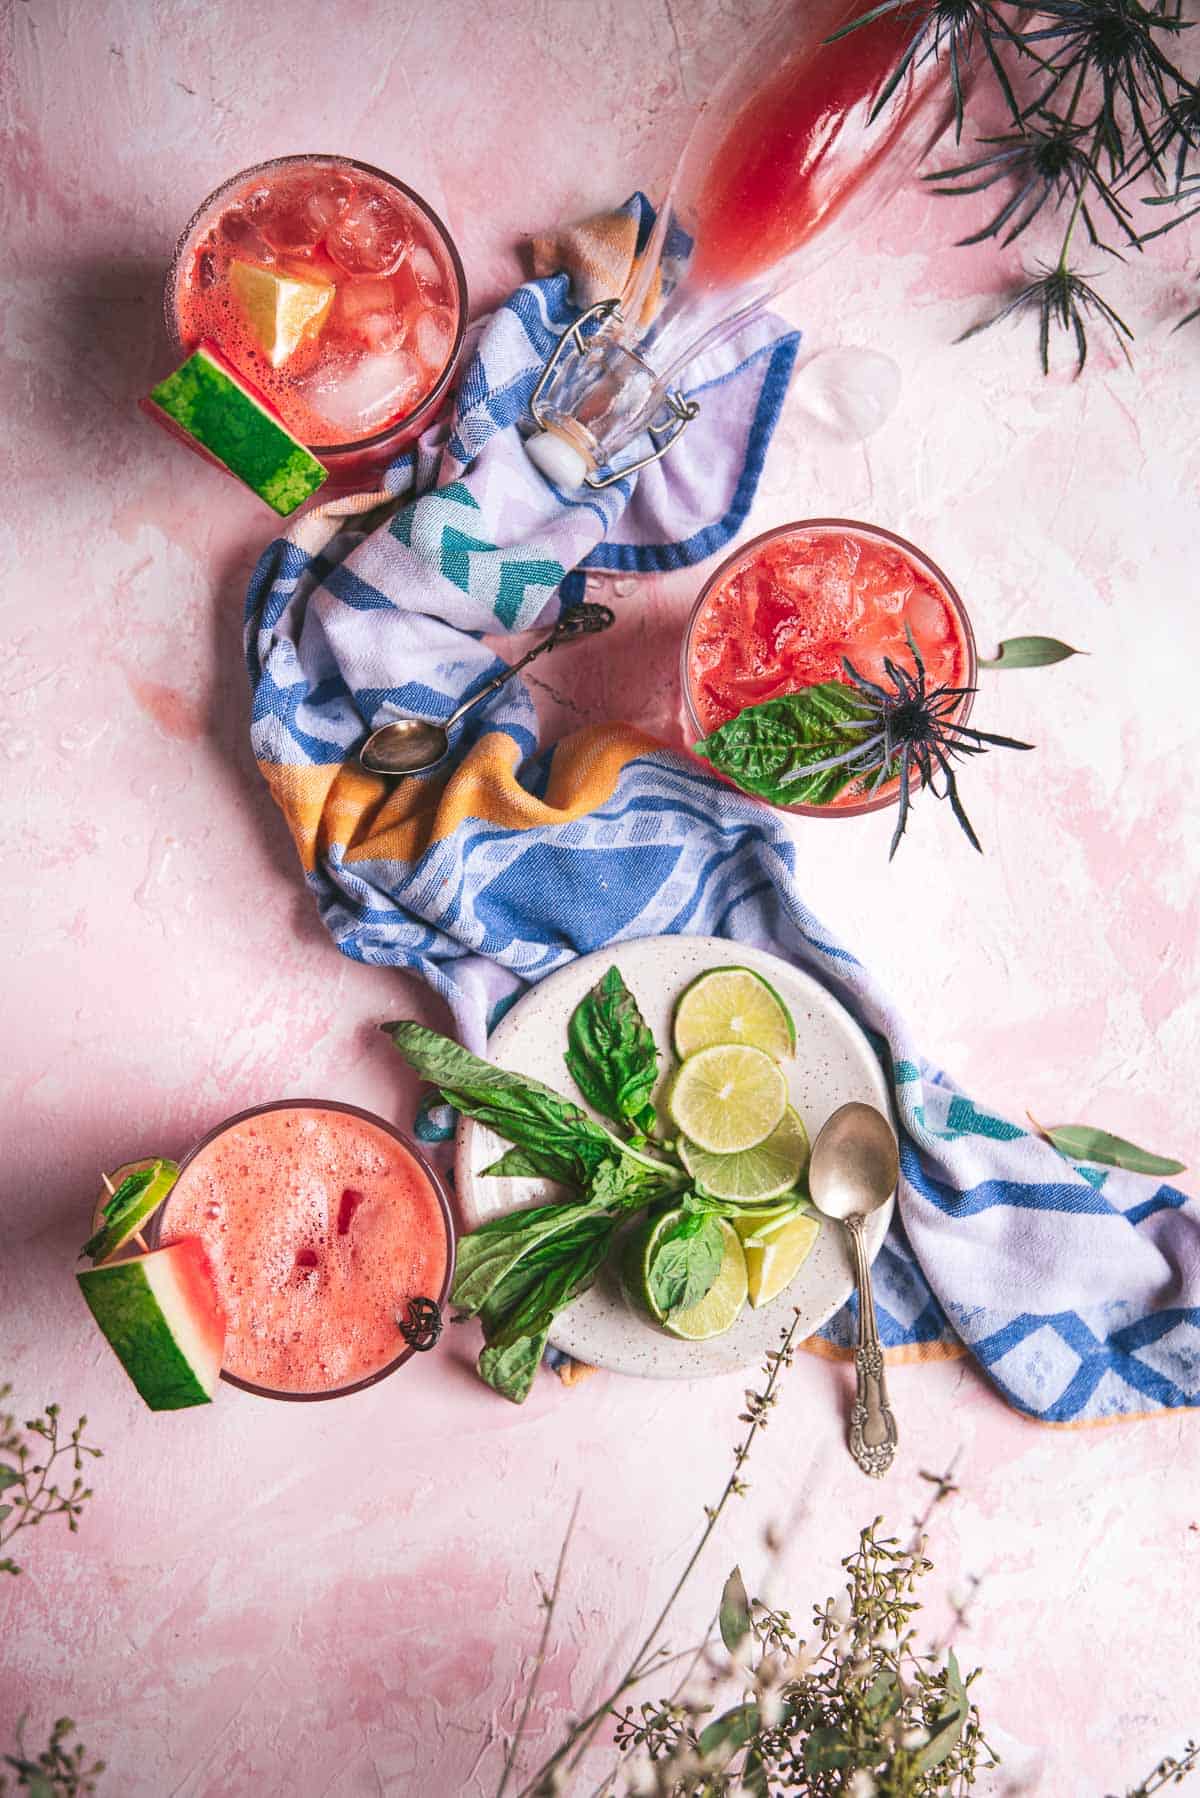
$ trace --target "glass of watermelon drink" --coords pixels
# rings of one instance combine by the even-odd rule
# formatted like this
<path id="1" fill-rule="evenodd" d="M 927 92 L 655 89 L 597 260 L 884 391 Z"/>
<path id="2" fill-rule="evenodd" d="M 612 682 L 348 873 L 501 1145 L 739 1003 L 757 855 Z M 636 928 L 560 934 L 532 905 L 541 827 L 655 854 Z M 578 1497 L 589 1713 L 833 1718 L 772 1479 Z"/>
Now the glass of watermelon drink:
<path id="1" fill-rule="evenodd" d="M 685 634 L 680 665 L 686 721 L 694 737 L 707 735 L 746 708 L 827 680 L 846 682 L 844 657 L 868 680 L 883 678 L 885 656 L 909 670 L 914 666 L 906 626 L 924 663 L 930 686 L 974 687 L 977 663 L 973 631 L 962 602 L 946 576 L 914 545 L 879 527 L 851 520 L 821 518 L 782 525 L 742 546 L 719 567 L 699 595 Z M 798 804 L 780 809 L 813 816 L 856 816 L 896 802 L 898 779 L 868 795 L 865 780 L 855 780 L 826 805 Z M 964 723 L 972 707 L 969 693 L 953 716 Z"/>
<path id="2" fill-rule="evenodd" d="M 221 1378 L 259 1396 L 296 1400 L 327 1399 L 362 1390 L 394 1372 L 416 1352 L 398 1330 L 415 1298 L 426 1298 L 445 1308 L 453 1273 L 453 1228 L 446 1190 L 414 1144 L 388 1122 L 354 1106 L 328 1101 L 286 1100 L 244 1111 L 216 1126 L 181 1161 L 179 1178 L 147 1231 L 153 1249 L 194 1238 L 204 1250 L 226 1326 Z"/>
<path id="3" fill-rule="evenodd" d="M 366 164 L 335 156 L 294 155 L 259 164 L 232 177 L 203 202 L 180 237 L 166 281 L 164 300 L 168 332 L 178 352 L 188 355 L 203 342 L 213 345 L 263 396 L 289 430 L 326 465 L 335 488 L 357 485 L 377 472 L 433 418 L 448 391 L 464 339 L 468 302 L 462 262 L 444 224 L 420 196 L 395 178 Z"/>

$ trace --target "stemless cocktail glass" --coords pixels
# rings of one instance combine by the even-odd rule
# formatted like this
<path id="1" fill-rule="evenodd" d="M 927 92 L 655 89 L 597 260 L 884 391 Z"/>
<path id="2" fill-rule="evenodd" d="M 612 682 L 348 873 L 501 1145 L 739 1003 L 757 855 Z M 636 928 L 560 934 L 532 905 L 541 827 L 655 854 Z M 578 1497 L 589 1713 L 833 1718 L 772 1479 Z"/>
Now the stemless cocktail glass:
<path id="1" fill-rule="evenodd" d="M 387 172 L 345 157 L 307 154 L 277 158 L 239 172 L 203 201 L 180 237 L 166 280 L 164 302 L 167 331 L 181 355 L 210 340 L 265 397 L 290 429 L 329 468 L 332 486 L 359 484 L 415 438 L 445 400 L 461 352 L 469 303 L 462 263 L 447 228 L 420 195 Z M 254 274 L 265 269 L 296 283 L 333 287 L 333 299 L 276 367 L 248 328 L 245 289 L 238 289 L 233 264 Z"/>
<path id="2" fill-rule="evenodd" d="M 930 685 L 974 688 L 977 664 L 973 629 L 958 594 L 942 571 L 913 544 L 880 527 L 848 519 L 818 518 L 781 525 L 741 546 L 719 567 L 703 588 L 689 619 L 681 654 L 681 685 L 690 741 L 708 734 L 746 707 L 825 680 L 844 680 L 843 656 L 869 680 L 883 677 L 883 655 L 911 670 L 912 657 L 905 632 L 906 624 L 924 661 Z M 895 804 L 899 782 L 892 780 L 871 795 L 862 780 L 851 783 L 828 805 L 799 804 L 778 808 L 808 816 L 851 817 Z M 970 715 L 971 695 L 967 693 L 954 717 L 961 723 Z"/>
<path id="3" fill-rule="evenodd" d="M 205 1247 L 228 1325 L 222 1380 L 259 1396 L 293 1400 L 328 1399 L 363 1390 L 392 1374 L 417 1351 L 398 1331 L 412 1298 L 427 1298 L 444 1310 L 453 1278 L 454 1233 L 446 1189 L 414 1143 L 387 1121 L 350 1104 L 299 1099 L 266 1103 L 217 1124 L 182 1160 L 178 1180 L 147 1232 L 151 1247 L 196 1235 Z"/>

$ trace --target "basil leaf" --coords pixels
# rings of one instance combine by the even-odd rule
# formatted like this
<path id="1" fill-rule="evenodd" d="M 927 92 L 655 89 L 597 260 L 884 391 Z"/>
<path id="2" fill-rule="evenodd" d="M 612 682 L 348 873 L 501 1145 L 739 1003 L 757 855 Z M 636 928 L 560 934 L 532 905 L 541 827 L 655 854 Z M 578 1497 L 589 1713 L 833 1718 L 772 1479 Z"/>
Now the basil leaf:
<path id="1" fill-rule="evenodd" d="M 0 1492 L 7 1490 L 10 1486 L 22 1483 L 23 1475 L 9 1465 L 0 1465 Z"/>
<path id="2" fill-rule="evenodd" d="M 501 1281 L 540 1246 L 561 1233 L 575 1230 L 582 1220 L 596 1216 L 587 1205 L 573 1202 L 545 1206 L 491 1220 L 459 1241 L 451 1301 L 462 1314 L 475 1315 Z"/>
<path id="3" fill-rule="evenodd" d="M 648 1289 L 660 1313 L 668 1315 L 696 1304 L 707 1294 L 719 1274 L 724 1254 L 724 1236 L 718 1219 L 710 1213 L 688 1210 L 657 1241 L 646 1275 Z"/>
<path id="4" fill-rule="evenodd" d="M 653 1130 L 657 1118 L 651 1100 L 658 1073 L 659 1052 L 652 1034 L 618 969 L 613 965 L 574 1010 L 568 1026 L 567 1068 L 588 1105 L 619 1124 L 632 1124 L 642 1132 Z"/>
<path id="5" fill-rule="evenodd" d="M 551 1241 L 493 1290 L 480 1314 L 488 1347 L 504 1348 L 513 1346 L 521 1337 L 547 1332 L 555 1316 L 592 1285 L 611 1244 L 613 1229 L 612 1221 L 599 1216 L 590 1220 L 589 1227 Z"/>
<path id="6" fill-rule="evenodd" d="M 477 1370 L 481 1378 L 499 1394 L 517 1405 L 523 1403 L 530 1391 L 544 1352 L 549 1329 L 536 1334 L 522 1337 L 503 1349 L 487 1346 L 481 1351 L 477 1361 Z"/>
<path id="7" fill-rule="evenodd" d="M 1153 1154 L 1125 1139 L 1086 1125 L 1071 1125 L 1045 1128 L 1037 1124 L 1038 1132 L 1066 1158 L 1109 1166 L 1137 1173 L 1159 1176 L 1175 1175 L 1185 1171 L 1186 1164 L 1174 1159 Z"/>
<path id="8" fill-rule="evenodd" d="M 551 1152 L 541 1152 L 535 1149 L 518 1148 L 514 1146 L 510 1148 L 495 1161 L 480 1171 L 482 1176 L 505 1178 L 534 1178 L 543 1177 L 555 1180 L 561 1180 L 562 1159 Z"/>
<path id="9" fill-rule="evenodd" d="M 538 1159 L 538 1172 L 565 1183 L 583 1184 L 598 1165 L 614 1153 L 614 1139 L 576 1105 L 535 1080 L 502 1070 L 475 1056 L 453 1040 L 408 1020 L 382 1026 L 389 1032 L 396 1047 L 418 1074 L 438 1086 L 445 1100 L 461 1112 L 481 1122 Z"/>
<path id="10" fill-rule="evenodd" d="M 720 1603 L 718 1620 L 721 1637 L 726 1649 L 733 1655 L 751 1630 L 751 1610 L 740 1568 L 735 1566 L 725 1582 Z"/>
<path id="11" fill-rule="evenodd" d="M 672 1193 L 680 1178 L 677 1171 L 663 1164 L 648 1164 L 624 1154 L 601 1163 L 587 1184 L 587 1197 L 592 1205 L 612 1210 L 642 1207 L 652 1199 Z"/>
<path id="12" fill-rule="evenodd" d="M 822 767 L 810 775 L 784 781 L 784 777 L 834 757 L 849 756 L 876 731 L 876 723 L 853 688 L 839 682 L 826 682 L 746 708 L 695 745 L 695 752 L 745 790 L 776 804 L 827 804 L 864 771 L 861 766 Z M 861 724 L 862 734 L 843 726 Z"/>
<path id="13" fill-rule="evenodd" d="M 990 659 L 979 659 L 979 668 L 1019 670 L 1051 665 L 1079 654 L 1084 653 L 1054 638 L 1030 634 L 1001 641 L 997 657 Z"/>

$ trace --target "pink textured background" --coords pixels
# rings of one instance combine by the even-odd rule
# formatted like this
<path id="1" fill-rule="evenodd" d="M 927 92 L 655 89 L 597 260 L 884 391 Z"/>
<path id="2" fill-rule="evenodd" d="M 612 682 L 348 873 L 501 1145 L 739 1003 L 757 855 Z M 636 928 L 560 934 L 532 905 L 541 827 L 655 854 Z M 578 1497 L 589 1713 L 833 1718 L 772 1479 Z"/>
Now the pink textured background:
<path id="1" fill-rule="evenodd" d="M 473 1383 L 468 1335 L 379 1390 L 331 1407 L 275 1407 L 226 1390 L 210 1412 L 151 1418 L 84 1317 L 69 1270 L 101 1168 L 147 1148 L 178 1152 L 222 1115 L 259 1099 L 315 1092 L 409 1118 L 412 1095 L 374 1023 L 406 1006 L 432 1019 L 432 1005 L 399 977 L 343 962 L 325 940 L 247 749 L 239 637 L 242 587 L 270 526 L 257 504 L 142 425 L 132 403 L 162 369 L 158 283 L 177 230 L 200 197 L 238 166 L 297 148 L 344 150 L 394 170 L 432 198 L 455 228 L 478 303 L 513 283 L 522 234 L 663 181 L 695 103 L 767 0 L 587 0 L 250 6 L 227 0 L 13 0 L 2 14 L 6 156 L 0 198 L 8 271 L 0 313 L 5 644 L 2 679 L 5 1198 L 0 1365 L 23 1411 L 59 1396 L 109 1450 L 78 1538 L 52 1527 L 22 1541 L 27 1573 L 0 1591 L 0 1752 L 26 1706 L 33 1736 L 65 1709 L 111 1766 L 104 1790 L 128 1798 L 488 1793 L 539 1622 L 533 1570 L 549 1571 L 575 1493 L 582 1516 L 534 1739 L 545 1743 L 647 1623 L 723 1477 L 743 1380 L 664 1388 L 600 1376 L 571 1394 L 547 1378 L 519 1412 Z M 950 252 L 971 214 L 914 192 L 892 206 L 876 241 L 789 304 L 809 343 L 874 343 L 904 367 L 901 407 L 865 450 L 819 441 L 795 410 L 775 441 L 753 525 L 830 511 L 876 519 L 923 544 L 963 591 L 985 651 L 1003 634 L 1047 630 L 1093 652 L 1056 670 L 988 680 L 980 719 L 1038 742 L 1036 757 L 993 757 L 969 774 L 970 807 L 989 854 L 979 859 L 927 804 L 889 870 L 886 817 L 796 827 L 809 902 L 884 973 L 935 1053 L 996 1106 L 1100 1123 L 1185 1158 L 1195 1146 L 1197 839 L 1196 627 L 1198 326 L 1170 333 L 1195 276 L 1194 241 L 1173 237 L 1111 284 L 1143 324 L 1132 372 L 1101 347 L 1083 382 L 1039 379 L 1027 334 L 950 347 L 1001 277 L 988 252 Z M 951 1590 L 983 1581 L 958 1647 L 989 1670 L 980 1696 L 1007 1765 L 991 1789 L 1065 1797 L 1122 1790 L 1196 1721 L 1197 1437 L 1186 1415 L 1071 1436 L 1022 1423 L 962 1363 L 896 1370 L 904 1457 L 883 1489 L 865 1486 L 841 1446 L 845 1370 L 801 1356 L 739 1506 L 671 1638 L 693 1641 L 734 1558 L 761 1589 L 768 1522 L 788 1533 L 770 1590 L 803 1614 L 877 1504 L 902 1531 L 955 1451 L 965 1491 L 937 1514 L 932 1551 Z M 676 728 L 675 646 L 697 575 L 620 589 L 620 633 L 543 688 L 552 725 L 622 714 L 668 733 Z"/>

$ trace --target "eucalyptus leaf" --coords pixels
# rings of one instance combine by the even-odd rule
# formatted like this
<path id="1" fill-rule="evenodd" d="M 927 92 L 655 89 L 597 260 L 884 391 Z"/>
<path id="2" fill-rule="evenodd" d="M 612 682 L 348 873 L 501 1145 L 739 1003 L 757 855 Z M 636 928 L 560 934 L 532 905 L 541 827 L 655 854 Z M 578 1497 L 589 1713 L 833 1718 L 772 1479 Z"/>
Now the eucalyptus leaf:
<path id="1" fill-rule="evenodd" d="M 731 1654 L 735 1653 L 751 1631 L 751 1611 L 747 1593 L 739 1567 L 735 1566 L 727 1578 L 722 1593 L 718 1618 L 721 1637 L 726 1648 Z"/>
<path id="2" fill-rule="evenodd" d="M 757 1753 L 752 1750 L 748 1753 L 741 1772 L 740 1783 L 742 1790 L 753 1798 L 769 1798 L 769 1784 L 767 1772 L 763 1762 Z"/>
<path id="3" fill-rule="evenodd" d="M 619 1124 L 630 1125 L 643 1133 L 653 1129 L 656 1119 L 651 1099 L 658 1075 L 659 1050 L 634 997 L 616 967 L 612 965 L 585 996 L 569 1019 L 566 1065 L 588 1105 Z"/>
<path id="4" fill-rule="evenodd" d="M 750 1702 L 729 1710 L 708 1724 L 698 1737 L 699 1749 L 708 1766 L 715 1770 L 726 1763 L 757 1733 L 759 1726 L 759 1713 L 757 1703 Z"/>
<path id="5" fill-rule="evenodd" d="M 978 667 L 1000 670 L 1019 670 L 1052 665 L 1076 655 L 1085 653 L 1051 637 L 1036 635 L 1030 635 L 1001 640 L 998 657 L 979 660 Z"/>
<path id="6" fill-rule="evenodd" d="M 860 694 L 841 682 L 825 682 L 747 708 L 694 745 L 695 752 L 744 789 L 777 804 L 828 804 L 862 771 L 849 766 L 819 769 L 806 776 L 803 770 L 855 748 L 857 724 L 868 737 L 876 728 Z"/>
<path id="7" fill-rule="evenodd" d="M 1153 1154 L 1127 1140 L 1096 1128 L 1084 1125 L 1071 1125 L 1044 1127 L 1031 1118 L 1040 1134 L 1067 1159 L 1100 1164 L 1147 1175 L 1170 1176 L 1185 1172 L 1186 1164 L 1178 1160 Z"/>
<path id="8" fill-rule="evenodd" d="M 0 1493 L 14 1485 L 21 1484 L 23 1479 L 22 1474 L 9 1465 L 0 1465 Z"/>
<path id="9" fill-rule="evenodd" d="M 549 1327 L 539 1333 L 521 1337 L 504 1348 L 485 1346 L 478 1357 L 477 1370 L 481 1378 L 499 1394 L 517 1405 L 523 1403 L 530 1391 L 545 1349 Z"/>
<path id="10" fill-rule="evenodd" d="M 952 1650 L 948 1653 L 946 1679 L 946 1701 L 940 1708 L 930 1728 L 930 1739 L 918 1754 L 915 1764 L 917 1770 L 922 1773 L 931 1771 L 947 1759 L 960 1739 L 969 1715 L 970 1701 L 961 1677 L 955 1655 Z"/>
<path id="11" fill-rule="evenodd" d="M 845 1740 L 837 1728 L 825 1726 L 812 1730 L 804 1740 L 804 1763 L 806 1771 L 809 1775 L 839 1771 L 848 1767 L 853 1763 L 855 1751 Z"/>

